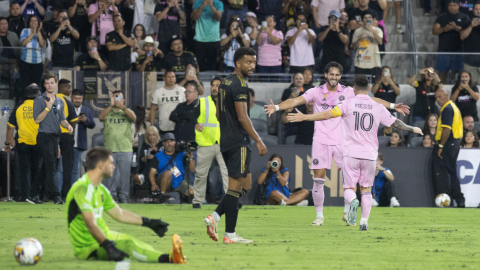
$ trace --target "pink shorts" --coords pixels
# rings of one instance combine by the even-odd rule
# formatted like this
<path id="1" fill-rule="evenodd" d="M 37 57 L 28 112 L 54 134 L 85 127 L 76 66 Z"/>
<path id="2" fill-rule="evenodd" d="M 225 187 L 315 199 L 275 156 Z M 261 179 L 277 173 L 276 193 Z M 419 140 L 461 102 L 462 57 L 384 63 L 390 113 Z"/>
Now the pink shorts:
<path id="1" fill-rule="evenodd" d="M 342 159 L 343 153 L 341 145 L 327 145 L 321 144 L 313 140 L 312 151 L 312 158 L 311 169 L 331 169 L 332 158 L 333 158 L 339 170 L 342 168 Z"/>
<path id="2" fill-rule="evenodd" d="M 362 159 L 353 158 L 348 156 L 343 156 L 343 175 L 342 182 L 343 188 L 354 188 L 358 182 L 361 187 L 369 187 L 373 186 L 375 175 L 376 161 L 372 160 Z"/>

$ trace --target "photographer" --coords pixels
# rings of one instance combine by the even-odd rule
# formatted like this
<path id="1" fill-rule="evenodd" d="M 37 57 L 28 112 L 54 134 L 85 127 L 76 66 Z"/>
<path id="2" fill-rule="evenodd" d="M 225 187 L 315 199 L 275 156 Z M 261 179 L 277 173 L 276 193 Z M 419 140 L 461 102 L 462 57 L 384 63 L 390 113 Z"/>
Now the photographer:
<path id="1" fill-rule="evenodd" d="M 140 151 L 139 158 L 138 174 L 135 175 L 134 179 L 135 183 L 142 186 L 145 180 L 145 176 L 148 176 L 150 171 L 151 165 L 150 161 L 154 159 L 156 155 L 162 147 L 160 136 L 158 130 L 155 126 L 150 126 L 145 133 L 145 139 Z"/>
<path id="2" fill-rule="evenodd" d="M 278 154 L 273 154 L 267 163 L 267 166 L 263 168 L 258 180 L 258 184 L 261 185 L 266 181 L 268 186 L 266 198 L 269 205 L 279 205 L 283 206 L 288 205 L 307 206 L 309 202 L 305 200 L 309 193 L 306 189 L 295 190 L 291 194 L 288 188 L 289 178 L 289 170 L 284 166 L 282 157 Z"/>
<path id="3" fill-rule="evenodd" d="M 396 197 L 395 187 L 393 184 L 394 177 L 392 173 L 388 168 L 382 167 L 384 159 L 382 153 L 379 152 L 377 158 L 375 173 L 375 177 L 374 184 L 372 187 L 372 192 L 376 199 L 376 201 L 372 203 L 377 206 L 384 207 L 388 206 L 393 207 L 399 207 L 400 205 Z"/>
<path id="4" fill-rule="evenodd" d="M 177 151 L 175 137 L 172 133 L 168 133 L 163 136 L 162 142 L 164 150 L 156 154 L 155 155 L 151 162 L 151 168 L 149 174 L 149 178 L 151 185 L 151 190 L 156 191 L 160 190 L 160 198 L 159 202 L 161 203 L 165 202 L 167 198 L 165 195 L 166 192 L 171 190 L 186 196 L 193 195 L 193 189 L 185 179 L 185 165 L 188 164 L 190 172 L 195 170 L 195 161 L 191 152 Z"/>

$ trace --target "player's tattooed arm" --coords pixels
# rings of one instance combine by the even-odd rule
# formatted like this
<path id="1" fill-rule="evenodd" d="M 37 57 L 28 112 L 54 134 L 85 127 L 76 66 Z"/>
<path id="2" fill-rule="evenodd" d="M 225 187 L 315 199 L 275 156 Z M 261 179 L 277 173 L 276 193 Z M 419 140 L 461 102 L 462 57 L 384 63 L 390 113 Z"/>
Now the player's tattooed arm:
<path id="1" fill-rule="evenodd" d="M 407 125 L 402 121 L 398 119 L 396 119 L 394 123 L 393 122 L 392 127 L 399 128 L 397 129 L 409 131 L 422 135 L 424 135 L 423 134 L 422 130 L 418 127 L 414 127 Z"/>

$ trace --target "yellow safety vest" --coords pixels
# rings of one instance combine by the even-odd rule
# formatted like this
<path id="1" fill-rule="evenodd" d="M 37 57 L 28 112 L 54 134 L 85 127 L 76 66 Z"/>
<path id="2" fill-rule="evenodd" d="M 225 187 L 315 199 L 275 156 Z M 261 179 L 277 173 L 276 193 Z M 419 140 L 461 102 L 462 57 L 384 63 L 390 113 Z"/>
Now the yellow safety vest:
<path id="1" fill-rule="evenodd" d="M 216 143 L 220 144 L 220 130 L 219 123 L 216 116 L 216 106 L 211 96 L 207 96 L 209 97 L 199 98 L 200 106 L 200 115 L 196 121 L 203 126 L 203 131 L 199 132 L 195 129 L 196 137 L 196 141 L 199 146 L 210 146 Z"/>

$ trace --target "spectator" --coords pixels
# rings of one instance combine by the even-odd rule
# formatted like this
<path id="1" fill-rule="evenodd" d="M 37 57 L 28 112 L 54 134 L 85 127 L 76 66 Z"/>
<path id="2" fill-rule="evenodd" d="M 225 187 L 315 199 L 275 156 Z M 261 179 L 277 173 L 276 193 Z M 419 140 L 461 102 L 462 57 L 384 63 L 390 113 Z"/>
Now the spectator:
<path id="1" fill-rule="evenodd" d="M 376 11 L 370 8 L 369 7 L 369 0 L 358 0 L 358 7 L 351 10 L 348 15 L 348 27 L 351 31 L 351 35 L 350 39 L 351 41 L 355 30 L 361 28 L 365 27 L 365 23 L 363 20 L 363 16 L 361 15 L 363 11 L 369 11 L 369 14 L 371 14 L 373 18 L 371 23 L 373 26 L 377 26 L 380 19 Z"/>
<path id="2" fill-rule="evenodd" d="M 105 56 L 99 53 L 98 48 L 98 43 L 99 45 L 98 39 L 94 36 L 89 36 L 86 40 L 86 44 L 87 52 L 79 56 L 75 62 L 75 71 L 87 71 L 91 72 L 92 71 L 96 73 L 98 71 L 106 71 L 108 67 L 106 63 Z M 92 74 L 94 73 L 89 73 Z"/>
<path id="3" fill-rule="evenodd" d="M 64 10 L 63 6 L 59 3 L 55 3 L 52 5 L 51 12 L 51 18 L 47 20 L 43 21 L 43 28 L 46 29 L 54 29 L 56 28 L 59 21 L 58 20 L 58 14 Z"/>
<path id="4" fill-rule="evenodd" d="M 195 169 L 195 161 L 191 152 L 179 152 L 175 151 L 176 147 L 176 143 L 174 135 L 171 133 L 166 133 L 161 140 L 164 148 L 161 152 L 157 153 L 151 163 L 151 169 L 149 175 L 152 191 L 160 191 L 160 201 L 165 203 L 165 193 L 171 190 L 179 193 L 183 196 L 193 195 L 193 189 L 184 178 L 187 164 L 189 171 L 193 172 Z"/>
<path id="5" fill-rule="evenodd" d="M 401 134 L 401 132 L 397 130 L 393 130 L 389 141 L 387 145 L 387 147 L 405 147 L 405 140 L 403 134 Z"/>
<path id="6" fill-rule="evenodd" d="M 80 90 L 76 89 L 72 91 L 72 101 L 75 107 L 75 111 L 78 117 L 78 119 L 74 134 L 74 154 L 72 174 L 72 186 L 80 177 L 80 168 L 82 161 L 82 153 L 88 149 L 87 140 L 87 129 L 94 129 L 96 125 L 94 120 L 94 116 L 92 110 L 88 107 L 82 105 L 84 97 L 84 93 Z"/>
<path id="7" fill-rule="evenodd" d="M 131 64 L 130 66 L 131 56 L 130 58 L 131 50 L 129 47 L 135 47 L 135 42 L 130 36 L 129 31 L 123 29 L 125 23 L 123 19 L 120 15 L 113 16 L 113 21 L 115 30 L 107 34 L 106 39 L 106 45 L 109 52 L 108 54 L 109 60 L 108 66 L 109 70 L 116 71 L 127 71 L 131 70 Z"/>
<path id="8" fill-rule="evenodd" d="M 47 28 L 45 30 L 53 47 L 52 58 L 52 70 L 58 71 L 61 70 L 74 69 L 74 62 L 75 42 L 79 37 L 78 31 L 71 26 L 67 13 L 63 11 L 58 14 L 58 23 L 55 25 L 52 24 Z"/>
<path id="9" fill-rule="evenodd" d="M 285 109 L 281 116 L 281 119 L 284 124 L 285 133 L 285 137 L 291 136 L 293 135 L 297 135 L 298 131 L 298 123 L 294 123 L 290 122 L 287 118 L 287 116 L 290 112 L 294 111 L 294 107 L 286 110 Z M 283 94 L 282 97 L 281 102 L 286 100 L 289 99 L 293 99 L 299 96 L 300 91 L 295 87 L 290 87 L 292 88 L 285 89 Z"/>
<path id="10" fill-rule="evenodd" d="M 345 1 L 339 0 L 330 1 L 326 0 L 312 0 L 312 6 L 313 10 L 312 13 L 314 20 L 315 26 L 317 29 L 318 33 L 323 32 L 318 30 L 323 26 L 327 26 L 327 27 L 331 25 L 330 18 L 332 15 L 332 10 L 343 12 L 345 8 Z M 330 14 L 327 16 L 327 12 Z"/>
<path id="11" fill-rule="evenodd" d="M 412 114 L 413 116 L 413 122 L 425 120 L 426 116 L 431 113 L 438 114 L 438 110 L 435 104 L 435 92 L 439 89 L 443 88 L 443 86 L 440 82 L 437 74 L 433 70 L 433 68 L 425 68 L 418 73 L 412 76 L 408 81 L 409 85 L 415 88 L 416 92 L 416 102 L 415 102 Z M 420 81 L 417 80 L 417 75 L 420 75 L 421 77 Z"/>
<path id="12" fill-rule="evenodd" d="M 88 22 L 92 24 L 91 35 L 99 38 L 100 52 L 105 55 L 109 55 L 108 54 L 109 49 L 107 49 L 106 42 L 107 42 L 106 38 L 108 34 L 115 30 L 114 24 L 113 20 L 115 16 L 120 15 L 117 8 L 111 1 L 113 0 L 97 0 L 97 2 L 90 4 L 88 12 Z"/>
<path id="13" fill-rule="evenodd" d="M 81 52 L 85 52 L 86 46 L 86 40 L 91 34 L 91 24 L 89 21 L 89 8 L 86 3 L 86 0 L 71 0 L 71 5 L 68 9 L 68 14 L 71 19 L 72 26 L 79 32 L 80 37 L 77 41 L 76 46 L 76 50 Z"/>
<path id="14" fill-rule="evenodd" d="M 255 46 L 256 42 L 257 34 L 258 36 L 260 26 L 258 25 L 258 21 L 256 16 L 255 13 L 251 12 L 247 12 L 246 15 L 245 19 L 247 26 L 245 29 L 245 33 L 249 35 L 250 41 L 251 46 Z"/>
<path id="15" fill-rule="evenodd" d="M 393 184 L 394 177 L 391 171 L 387 167 L 382 167 L 384 159 L 382 153 L 378 153 L 376 165 L 375 174 L 374 184 L 372 187 L 372 191 L 374 198 L 379 201 L 372 204 L 376 204 L 381 207 L 388 207 L 386 206 L 395 207 L 399 207 L 400 205 L 396 197 L 395 187 Z"/>
<path id="16" fill-rule="evenodd" d="M 303 72 L 303 76 L 304 80 L 303 90 L 306 91 L 316 86 L 313 85 L 314 82 L 313 77 L 313 70 L 310 68 L 305 68 Z"/>
<path id="17" fill-rule="evenodd" d="M 379 76 L 380 76 L 376 83 L 372 87 L 372 91 L 371 89 L 372 94 L 376 97 L 394 104 L 396 100 L 396 97 L 400 95 L 400 90 L 399 85 L 393 79 L 392 69 L 388 66 L 384 66 L 381 71 Z M 396 110 L 388 110 L 393 114 Z"/>
<path id="18" fill-rule="evenodd" d="M 385 9 L 387 4 L 386 0 L 369 0 L 368 7 L 369 5 L 369 9 L 371 9 L 375 11 L 377 16 L 377 27 L 382 31 L 383 35 L 383 43 L 379 44 L 379 51 L 384 52 L 385 50 L 385 45 L 387 41 L 387 37 L 385 29 L 385 24 L 383 20 L 384 13 L 384 9 Z M 383 59 L 383 55 L 381 55 L 380 58 Z"/>
<path id="19" fill-rule="evenodd" d="M 146 134 L 146 130 L 149 128 L 150 124 L 149 122 L 146 122 L 146 110 L 145 106 L 137 105 L 134 110 L 135 116 L 136 114 L 136 119 L 134 123 L 131 124 L 132 134 L 132 142 L 133 152 L 136 153 L 139 145 L 138 146 L 138 141 L 140 136 Z M 147 134 L 146 138 L 148 136 L 148 132 Z"/>
<path id="20" fill-rule="evenodd" d="M 310 5 L 301 0 L 284 0 L 283 2 L 282 13 L 283 16 L 285 21 L 285 25 L 286 31 L 287 31 L 296 26 L 295 17 L 295 15 L 299 13 L 306 14 L 306 15 L 311 14 Z"/>
<path id="21" fill-rule="evenodd" d="M 305 81 L 302 73 L 296 73 L 293 78 L 293 82 L 290 86 L 289 88 L 285 89 L 280 100 L 283 101 L 289 98 L 294 98 L 300 95 L 303 95 L 304 93 L 307 89 L 304 89 Z M 293 91 L 293 88 L 295 88 L 295 91 Z M 292 92 L 297 92 L 295 93 Z"/>
<path id="22" fill-rule="evenodd" d="M 265 112 L 264 107 L 257 104 L 255 104 L 255 91 L 252 89 L 250 88 L 248 89 L 250 98 L 249 111 L 249 115 L 251 119 L 259 119 L 267 121 L 267 118 Z"/>
<path id="23" fill-rule="evenodd" d="M 396 30 L 398 34 L 403 34 L 404 32 L 402 29 L 401 25 L 402 7 L 402 1 L 404 0 L 387 0 L 386 3 L 386 8 L 384 8 L 383 21 L 386 22 L 387 20 L 388 14 L 391 7 L 392 1 L 394 2 L 395 16 L 396 26 Z M 425 2 L 430 0 L 424 0 L 424 4 Z M 425 9 L 425 4 L 424 7 Z"/>
<path id="24" fill-rule="evenodd" d="M 314 68 L 315 63 L 314 59 L 313 50 L 313 45 L 315 44 L 316 36 L 315 32 L 311 29 L 309 29 L 307 23 L 305 14 L 297 14 L 296 17 L 296 27 L 289 30 L 286 34 L 286 39 L 290 48 L 290 73 L 294 73 L 301 72 L 307 67 Z"/>
<path id="25" fill-rule="evenodd" d="M 297 134 L 295 140 L 295 144 L 298 145 L 312 145 L 312 142 L 315 129 L 314 125 L 314 121 L 304 121 L 296 123 L 298 129 Z M 306 114 L 313 114 L 314 112 L 314 103 L 315 102 L 312 101 L 308 102 L 304 105 L 298 107 L 298 109 L 301 113 Z"/>
<path id="26" fill-rule="evenodd" d="M 451 100 L 455 102 L 460 111 L 462 116 L 471 115 L 474 119 L 474 121 L 478 121 L 477 102 L 479 98 L 479 91 L 476 85 L 476 82 L 472 81 L 470 72 L 465 70 L 460 73 L 460 75 L 455 84 L 452 88 Z"/>
<path id="27" fill-rule="evenodd" d="M 344 11 L 345 12 L 341 12 L 340 24 L 340 28 L 345 28 L 347 31 L 349 38 L 349 43 L 345 44 L 344 48 L 345 60 L 345 66 L 344 70 L 345 74 L 346 74 L 350 73 L 352 64 L 352 58 L 351 60 L 352 52 L 350 46 L 351 41 L 350 37 L 352 37 L 350 33 L 351 32 L 348 27 L 348 14 Z"/>
<path id="28" fill-rule="evenodd" d="M 269 16 L 275 24 L 273 24 L 272 30 L 274 26 L 276 30 L 280 31 L 282 27 L 281 21 L 282 17 L 282 6 L 283 0 L 259 0 L 258 2 L 259 4 L 257 12 L 258 17 L 258 21 L 262 21 L 261 22 L 265 21 L 269 22 L 268 21 Z M 258 39 L 257 42 L 258 44 Z"/>
<path id="29" fill-rule="evenodd" d="M 424 134 L 422 142 L 423 147 L 428 148 L 433 148 L 435 144 L 435 136 L 429 133 L 428 134 Z"/>
<path id="30" fill-rule="evenodd" d="M 153 93 L 151 102 L 150 119 L 150 125 L 155 125 L 156 112 L 158 108 L 159 112 L 159 121 L 158 125 L 161 136 L 167 133 L 174 133 L 175 123 L 169 120 L 171 112 L 177 107 L 177 105 L 186 101 L 185 94 L 185 88 L 176 84 L 176 77 L 174 71 L 169 70 L 164 73 L 165 86 L 158 89 Z"/>
<path id="31" fill-rule="evenodd" d="M 263 26 L 263 21 L 261 27 L 260 32 L 257 36 L 256 42 L 258 45 L 258 59 L 256 69 L 257 73 L 280 73 L 282 64 L 281 48 L 283 37 L 283 33 L 274 29 L 276 25 L 275 18 L 272 16 L 266 16 L 266 21 L 267 27 Z"/>
<path id="32" fill-rule="evenodd" d="M 181 31 L 180 26 L 180 20 L 186 21 L 186 16 L 179 4 L 179 0 L 168 0 L 165 2 L 156 4 L 154 13 L 158 22 L 159 22 L 157 39 L 159 43 L 158 48 L 166 55 L 169 51 L 169 45 L 173 36 L 180 36 Z"/>
<path id="33" fill-rule="evenodd" d="M 422 132 L 424 133 L 422 134 L 430 134 L 434 136 L 436 135 L 436 131 L 438 119 L 438 115 L 434 113 L 427 115 Z"/>
<path id="34" fill-rule="evenodd" d="M 460 32 L 464 23 L 469 20 L 468 16 L 459 12 L 459 0 L 448 0 L 448 11 L 445 13 L 438 16 L 432 30 L 432 35 L 439 35 L 439 43 L 438 52 L 452 52 L 456 53 L 462 51 L 462 42 L 460 38 Z M 447 82 L 447 74 L 450 69 L 454 73 L 453 79 L 462 69 L 462 59 L 461 55 L 441 54 L 437 56 L 437 63 L 435 69 L 439 71 L 439 75 L 441 82 Z"/>
<path id="35" fill-rule="evenodd" d="M 381 130 L 379 134 L 379 136 L 388 136 L 388 137 L 392 136 L 393 130 L 394 129 L 390 126 L 391 127 L 384 126 Z"/>
<path id="36" fill-rule="evenodd" d="M 22 30 L 27 27 L 28 24 L 25 22 L 25 18 L 21 15 L 20 9 L 20 5 L 16 2 L 11 2 L 10 5 L 9 14 L 11 15 L 7 18 L 8 22 L 8 30 L 14 32 L 17 36 L 19 39 Z"/>
<path id="37" fill-rule="evenodd" d="M 33 204 L 41 204 L 40 198 L 30 191 L 35 186 L 31 185 L 39 182 L 34 178 L 38 178 L 42 159 L 38 157 L 41 156 L 40 148 L 37 144 L 38 125 L 34 120 L 32 116 L 34 99 L 39 96 L 40 92 L 39 88 L 35 83 L 27 87 L 24 92 L 25 101 L 13 110 L 9 117 L 7 125 L 7 132 L 4 150 L 7 152 L 11 152 L 11 147 L 15 147 L 15 149 L 22 166 L 22 173 L 20 174 L 21 184 L 21 197 L 20 201 L 26 201 Z M 15 128 L 17 128 L 18 142 L 19 143 L 15 144 L 14 133 Z"/>
<path id="38" fill-rule="evenodd" d="M 187 73 L 191 68 L 196 74 L 195 70 L 198 65 L 195 55 L 192 52 L 183 50 L 183 44 L 182 40 L 180 36 L 173 36 L 171 40 L 170 48 L 171 52 L 169 53 L 163 52 L 166 54 L 164 58 L 162 63 L 162 67 L 161 71 L 165 72 L 168 70 L 172 70 L 175 72 L 183 72 Z M 185 75 L 177 75 L 177 83 L 181 84 L 186 82 Z M 202 95 L 203 91 L 199 94 Z"/>
<path id="39" fill-rule="evenodd" d="M 478 148 L 480 147 L 479 142 L 479 138 L 475 132 L 471 130 L 470 130 L 466 132 L 463 137 L 460 144 L 461 148 L 467 148 L 465 149 L 472 148 Z"/>
<path id="40" fill-rule="evenodd" d="M 146 34 L 144 26 L 140 24 L 136 24 L 133 31 L 134 37 L 135 45 L 132 49 L 132 52 L 136 53 L 136 57 L 138 57 L 140 55 L 144 54 L 144 53 L 143 49 L 139 47 L 139 45 L 140 41 L 145 39 L 146 38 Z M 165 51 L 161 51 L 165 54 L 168 53 Z"/>
<path id="41" fill-rule="evenodd" d="M 102 111 L 99 116 L 99 120 L 104 123 L 104 132 L 105 148 L 113 153 L 114 163 L 115 169 L 112 177 L 103 181 L 103 183 L 109 190 L 115 200 L 124 203 L 128 203 L 130 184 L 130 174 L 132 158 L 132 134 L 131 123 L 135 122 L 136 118 L 134 112 L 124 106 L 125 100 L 121 91 L 114 91 L 110 99 L 110 105 Z"/>
<path id="42" fill-rule="evenodd" d="M 258 184 L 261 185 L 266 181 L 267 188 L 266 199 L 269 205 L 279 205 L 283 206 L 287 205 L 308 206 L 308 201 L 304 200 L 308 197 L 309 193 L 306 189 L 301 189 L 295 192 L 290 193 L 288 186 L 290 178 L 289 177 L 289 170 L 283 163 L 283 158 L 278 154 L 273 154 L 267 163 L 267 166 L 263 168 L 258 180 Z"/>
<path id="43" fill-rule="evenodd" d="M 170 115 L 169 120 L 175 123 L 175 128 L 174 132 L 176 140 L 182 141 L 186 142 L 195 141 L 195 126 L 197 122 L 198 115 L 195 114 L 194 110 L 197 105 L 198 107 L 198 93 L 197 84 L 193 81 L 188 81 L 185 85 L 185 102 L 178 104 L 176 108 L 172 111 Z"/>
<path id="44" fill-rule="evenodd" d="M 60 126 L 68 129 L 71 135 L 73 132 L 73 128 L 66 120 L 63 108 L 65 105 L 62 99 L 54 95 L 58 83 L 56 75 L 50 73 L 44 76 L 46 90 L 42 95 L 35 98 L 33 106 L 33 116 L 35 123 L 39 124 L 37 139 L 37 143 L 40 147 L 40 151 L 42 155 L 42 169 L 45 174 L 45 178 L 32 185 L 36 188 L 31 196 L 34 197 L 40 195 L 40 191 L 37 187 L 44 185 L 44 192 L 43 202 L 48 202 L 50 196 L 54 197 L 54 204 L 64 204 L 57 187 L 55 179 L 55 164 L 59 154 L 59 139 L 58 134 L 62 133 Z"/>
<path id="45" fill-rule="evenodd" d="M 0 64 L 2 73 L 5 72 L 12 74 L 17 66 L 18 65 L 19 51 L 18 49 L 12 49 L 7 47 L 21 47 L 20 40 L 14 32 L 8 31 L 8 22 L 6 18 L 0 16 Z"/>
<path id="46" fill-rule="evenodd" d="M 139 157 L 138 174 L 135 175 L 134 180 L 136 184 L 141 185 L 145 182 L 145 177 L 149 175 L 151 167 L 151 162 L 155 157 L 156 153 L 160 152 L 162 145 L 160 142 L 161 139 L 158 130 L 155 126 L 149 126 L 146 130 L 143 144 L 141 146 Z M 141 107 L 140 105 L 136 108 Z"/>
<path id="47" fill-rule="evenodd" d="M 157 33 L 158 29 L 158 23 L 157 19 L 155 15 L 155 7 L 156 3 L 161 2 L 155 0 L 141 1 L 129 0 L 129 1 L 133 7 L 134 12 L 132 25 L 142 24 L 145 28 L 146 35 L 154 37 Z M 165 3 L 167 1 L 161 1 Z M 130 27 L 126 29 L 132 29 Z"/>
<path id="48" fill-rule="evenodd" d="M 239 18 L 243 18 L 245 17 L 247 12 L 248 12 L 248 0 L 241 0 L 239 1 L 232 0 L 228 1 L 224 1 L 224 13 L 225 14 L 221 24 L 223 29 L 225 26 L 225 22 L 231 20 L 232 16 L 235 16 Z M 228 25 L 227 28 L 228 30 Z"/>
<path id="49" fill-rule="evenodd" d="M 475 131 L 476 135 L 480 137 L 480 130 L 479 132 L 476 128 L 475 130 L 475 125 L 474 118 L 471 116 L 464 116 L 463 118 L 463 122 L 464 132 L 471 130 Z"/>
<path id="50" fill-rule="evenodd" d="M 195 38 L 194 36 L 197 57 L 200 68 L 200 71 L 211 71 L 216 69 L 217 56 L 220 48 L 220 22 L 223 11 L 223 3 L 219 0 L 195 0 L 193 7 L 192 20 L 196 21 L 195 28 Z"/>
<path id="51" fill-rule="evenodd" d="M 383 32 L 379 28 L 372 25 L 374 14 L 368 9 L 361 12 L 362 19 L 364 26 L 355 30 L 352 40 L 352 48 L 356 50 L 355 61 L 355 74 L 360 74 L 376 76 L 381 65 L 380 55 L 378 54 L 379 48 L 379 44 L 383 44 Z"/>
<path id="52" fill-rule="evenodd" d="M 164 54 L 157 48 L 159 43 L 156 41 L 154 42 L 152 37 L 148 36 L 144 40 L 140 41 L 139 46 L 146 53 L 139 56 L 136 60 L 136 70 L 140 72 L 144 72 L 159 71 L 161 70 L 162 60 Z"/>
<path id="53" fill-rule="evenodd" d="M 330 62 L 334 61 L 339 63 L 343 66 L 345 71 L 345 45 L 349 43 L 348 31 L 345 27 L 340 27 L 340 21 L 341 15 L 338 10 L 331 10 L 328 17 L 328 26 L 322 26 L 318 31 L 318 41 L 322 42 L 323 50 L 323 54 L 320 65 L 320 70 L 324 70 L 324 67 Z"/>
<path id="54" fill-rule="evenodd" d="M 474 16 L 471 20 L 463 22 L 462 29 L 460 36 L 461 40 L 463 40 L 464 46 L 463 51 L 466 53 L 480 53 L 480 49 L 478 45 L 480 42 L 480 27 L 478 27 L 480 24 L 480 2 L 476 2 L 473 6 L 473 10 Z M 463 58 L 464 70 L 471 73 L 471 80 L 474 82 L 480 82 L 480 55 L 465 55 Z"/>
<path id="55" fill-rule="evenodd" d="M 43 47 L 48 46 L 44 38 L 45 33 L 43 29 L 42 24 L 37 16 L 31 16 L 28 21 L 29 28 L 23 29 L 20 38 L 22 49 L 21 58 L 19 62 L 19 70 L 23 85 L 29 85 L 33 83 L 40 85 L 41 78 L 43 74 Z"/>
<path id="56" fill-rule="evenodd" d="M 230 20 L 227 25 L 226 33 L 221 36 L 220 46 L 222 47 L 224 62 L 224 72 L 229 73 L 233 72 L 235 68 L 235 64 L 233 60 L 235 52 L 238 48 L 245 47 L 250 47 L 250 39 L 248 34 L 244 33 L 243 29 L 243 25 L 239 19 L 238 20 Z"/>
<path id="57" fill-rule="evenodd" d="M 20 13 L 25 17 L 33 15 L 40 17 L 41 15 L 42 19 L 45 15 L 45 10 L 44 8 L 41 0 L 25 0 L 23 1 L 21 0 L 17 2 L 20 6 Z"/>

